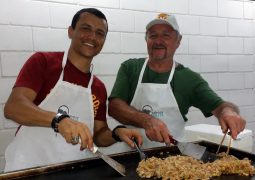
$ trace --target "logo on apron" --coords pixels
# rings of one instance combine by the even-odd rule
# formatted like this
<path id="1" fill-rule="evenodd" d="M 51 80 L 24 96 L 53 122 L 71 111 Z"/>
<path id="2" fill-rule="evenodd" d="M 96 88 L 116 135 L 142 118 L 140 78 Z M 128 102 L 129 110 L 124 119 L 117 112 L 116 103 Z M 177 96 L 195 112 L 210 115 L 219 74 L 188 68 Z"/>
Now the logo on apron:
<path id="1" fill-rule="evenodd" d="M 156 118 L 162 118 L 164 116 L 164 112 L 162 111 L 154 111 L 153 108 L 149 105 L 144 105 L 142 108 L 142 112 L 146 113 L 147 114 L 151 115 Z"/>
<path id="2" fill-rule="evenodd" d="M 69 115 L 70 117 L 71 118 L 78 121 L 80 119 L 78 118 L 80 117 L 69 114 L 69 110 L 68 106 L 64 105 L 61 105 L 58 109 L 58 111 L 57 112 L 65 115 Z"/>

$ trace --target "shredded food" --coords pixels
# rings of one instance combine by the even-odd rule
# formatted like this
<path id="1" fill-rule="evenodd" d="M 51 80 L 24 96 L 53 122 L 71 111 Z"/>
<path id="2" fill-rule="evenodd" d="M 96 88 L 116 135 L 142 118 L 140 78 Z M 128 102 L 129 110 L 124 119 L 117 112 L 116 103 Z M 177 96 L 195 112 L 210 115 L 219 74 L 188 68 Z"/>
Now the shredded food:
<path id="1" fill-rule="evenodd" d="M 226 155 L 225 153 L 221 153 L 218 159 L 213 162 L 209 163 L 204 163 L 191 157 L 178 155 L 176 156 L 170 156 L 164 159 L 153 157 L 140 161 L 137 170 L 138 175 L 142 178 L 162 178 L 162 180 L 170 180 L 168 179 L 175 180 L 204 180 L 209 179 L 213 177 L 224 175 L 228 175 L 232 174 L 244 176 L 251 176 L 255 174 L 255 167 L 251 163 L 251 162 L 247 157 L 241 160 L 231 155 Z"/>

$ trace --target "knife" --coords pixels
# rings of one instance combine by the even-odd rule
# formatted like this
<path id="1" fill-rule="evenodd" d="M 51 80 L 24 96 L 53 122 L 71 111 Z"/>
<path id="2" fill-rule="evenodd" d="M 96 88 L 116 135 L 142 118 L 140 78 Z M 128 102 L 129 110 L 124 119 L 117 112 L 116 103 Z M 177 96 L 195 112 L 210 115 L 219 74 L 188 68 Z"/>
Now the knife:
<path id="1" fill-rule="evenodd" d="M 199 145 L 194 143 L 188 142 L 179 142 L 173 138 L 173 137 L 169 135 L 170 142 L 178 147 L 179 151 L 183 154 L 189 156 L 190 156 L 196 159 L 201 160 L 206 151 L 206 147 L 204 146 Z"/>
<path id="2" fill-rule="evenodd" d="M 98 149 L 99 149 L 98 147 L 94 146 L 93 148 L 93 152 L 92 150 L 93 154 L 94 154 L 98 157 L 102 159 L 109 165 L 123 176 L 127 176 L 125 174 L 126 170 L 124 165 L 121 164 L 115 160 L 99 151 Z"/>

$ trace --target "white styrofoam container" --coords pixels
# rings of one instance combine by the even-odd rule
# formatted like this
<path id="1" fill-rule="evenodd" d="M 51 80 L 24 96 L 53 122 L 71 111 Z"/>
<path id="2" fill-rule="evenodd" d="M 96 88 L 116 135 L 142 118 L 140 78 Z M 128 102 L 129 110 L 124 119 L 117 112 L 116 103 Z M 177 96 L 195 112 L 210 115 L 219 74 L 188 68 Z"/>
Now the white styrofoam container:
<path id="1" fill-rule="evenodd" d="M 198 124 L 196 125 L 186 126 L 185 129 L 185 137 L 186 141 L 190 142 L 193 141 L 199 141 L 203 140 L 215 143 L 220 144 L 224 134 L 222 132 L 221 127 L 217 125 L 202 124 Z M 253 135 L 251 130 L 247 129 L 243 131 L 238 135 L 236 140 L 232 139 L 231 143 L 231 147 L 241 150 L 249 152 L 252 152 L 253 144 Z M 229 146 L 228 145 L 230 140 L 230 136 L 226 135 L 223 145 Z"/>

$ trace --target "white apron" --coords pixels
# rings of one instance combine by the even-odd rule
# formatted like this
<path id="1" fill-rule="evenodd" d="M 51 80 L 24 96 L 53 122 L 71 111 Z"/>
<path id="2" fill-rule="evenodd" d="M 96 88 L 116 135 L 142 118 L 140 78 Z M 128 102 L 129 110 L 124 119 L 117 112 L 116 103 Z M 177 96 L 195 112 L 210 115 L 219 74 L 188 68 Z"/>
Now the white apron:
<path id="1" fill-rule="evenodd" d="M 169 130 L 171 135 L 176 139 L 180 141 L 183 141 L 185 122 L 181 114 L 172 90 L 170 83 L 173 77 L 175 69 L 175 61 L 174 61 L 167 84 L 142 83 L 142 79 L 146 66 L 148 62 L 148 57 L 145 61 L 139 76 L 137 87 L 132 101 L 131 106 L 135 107 L 137 110 L 142 111 L 162 120 L 167 126 Z M 146 136 L 144 129 L 140 129 L 144 139 L 143 148 L 149 148 L 154 147 L 165 146 L 165 144 L 149 140 Z"/>
<path id="2" fill-rule="evenodd" d="M 86 150 L 80 152 L 80 144 L 74 145 L 68 144 L 61 134 L 56 134 L 51 127 L 37 127 L 21 126 L 21 127 L 13 141 L 9 145 L 6 150 L 5 155 L 6 163 L 4 172 L 46 165 L 81 159 L 94 156 Z M 92 74 L 87 88 L 63 81 L 64 68 L 67 60 L 67 51 L 64 55 L 62 62 L 62 72 L 58 81 L 55 86 L 39 106 L 42 109 L 57 112 L 66 111 L 71 117 L 71 118 L 86 124 L 93 134 L 94 122 L 93 104 L 91 92 L 91 87 L 93 80 L 93 76 Z"/>

